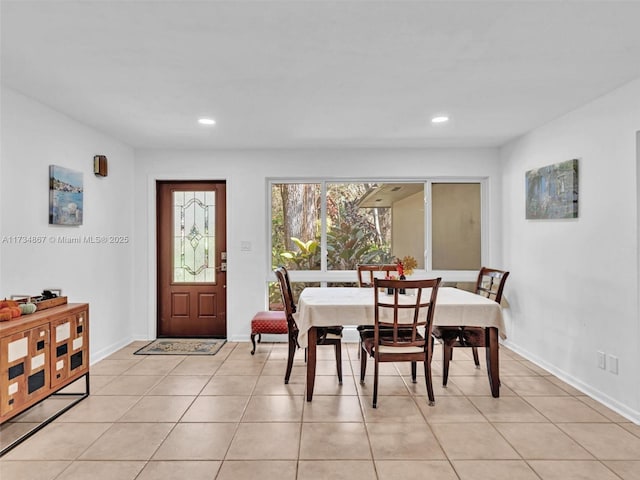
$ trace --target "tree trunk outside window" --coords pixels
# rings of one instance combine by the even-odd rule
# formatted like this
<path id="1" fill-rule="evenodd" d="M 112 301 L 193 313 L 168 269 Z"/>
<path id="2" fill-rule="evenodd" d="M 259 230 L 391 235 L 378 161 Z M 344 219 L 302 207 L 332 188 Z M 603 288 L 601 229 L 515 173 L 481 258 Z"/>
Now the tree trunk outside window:
<path id="1" fill-rule="evenodd" d="M 305 242 L 316 238 L 317 215 L 315 203 L 315 184 L 281 184 L 280 189 L 282 198 L 283 212 L 283 216 L 284 238 L 286 249 L 291 251 L 297 248 L 290 238 L 295 237 Z"/>

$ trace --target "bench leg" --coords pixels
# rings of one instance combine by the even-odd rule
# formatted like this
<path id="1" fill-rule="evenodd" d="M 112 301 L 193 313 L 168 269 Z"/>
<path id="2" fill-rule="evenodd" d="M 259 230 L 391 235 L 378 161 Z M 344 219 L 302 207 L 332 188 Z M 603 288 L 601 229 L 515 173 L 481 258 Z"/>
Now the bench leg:
<path id="1" fill-rule="evenodd" d="M 256 334 L 252 333 L 251 335 L 251 339 L 253 347 L 252 352 L 251 350 L 251 355 L 254 355 L 255 353 L 256 345 L 255 338 Z"/>

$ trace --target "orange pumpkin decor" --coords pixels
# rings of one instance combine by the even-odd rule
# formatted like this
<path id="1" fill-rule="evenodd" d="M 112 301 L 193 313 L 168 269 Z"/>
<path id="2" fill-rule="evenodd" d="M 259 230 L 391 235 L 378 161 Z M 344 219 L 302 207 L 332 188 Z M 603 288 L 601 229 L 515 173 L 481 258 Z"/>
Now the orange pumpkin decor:
<path id="1" fill-rule="evenodd" d="M 0 301 L 0 321 L 7 321 L 20 316 L 21 314 L 21 310 L 17 301 L 9 300 Z"/>

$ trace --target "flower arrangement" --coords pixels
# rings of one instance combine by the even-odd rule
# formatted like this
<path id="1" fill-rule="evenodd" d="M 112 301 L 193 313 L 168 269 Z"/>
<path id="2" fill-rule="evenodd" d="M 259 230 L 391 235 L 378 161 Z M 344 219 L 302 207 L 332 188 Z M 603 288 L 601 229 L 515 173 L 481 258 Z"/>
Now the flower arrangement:
<path id="1" fill-rule="evenodd" d="M 414 269 L 417 267 L 417 262 L 415 258 L 411 256 L 406 256 L 401 259 L 397 257 L 396 262 L 398 275 L 403 275 L 407 276 L 412 274 Z"/>

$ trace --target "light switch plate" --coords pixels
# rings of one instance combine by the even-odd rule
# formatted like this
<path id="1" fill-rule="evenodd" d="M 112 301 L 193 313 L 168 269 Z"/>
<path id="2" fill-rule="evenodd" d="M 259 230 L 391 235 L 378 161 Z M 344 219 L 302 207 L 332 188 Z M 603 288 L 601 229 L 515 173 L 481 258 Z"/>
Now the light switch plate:
<path id="1" fill-rule="evenodd" d="M 618 374 L 618 357 L 612 355 L 608 355 L 608 366 L 609 372 L 614 374 Z"/>

